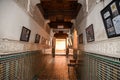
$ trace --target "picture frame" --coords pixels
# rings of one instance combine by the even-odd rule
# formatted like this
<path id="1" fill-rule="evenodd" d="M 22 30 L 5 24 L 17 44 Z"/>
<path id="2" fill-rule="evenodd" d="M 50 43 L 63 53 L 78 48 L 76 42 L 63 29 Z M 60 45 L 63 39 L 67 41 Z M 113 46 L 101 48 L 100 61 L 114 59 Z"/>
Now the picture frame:
<path id="1" fill-rule="evenodd" d="M 35 43 L 39 43 L 40 39 L 40 35 L 38 34 L 36 34 L 35 37 Z"/>
<path id="2" fill-rule="evenodd" d="M 41 42 L 41 44 L 46 44 L 46 41 L 44 37 L 42 37 Z"/>
<path id="3" fill-rule="evenodd" d="M 79 44 L 83 44 L 83 33 L 80 34 L 78 40 L 79 38 Z"/>
<path id="4" fill-rule="evenodd" d="M 104 25 L 108 38 L 110 38 L 120 36 L 120 25 L 119 27 L 120 23 L 120 0 L 115 0 L 111 1 L 102 11 L 101 9 L 101 14 Z"/>
<path id="5" fill-rule="evenodd" d="M 87 42 L 93 42 L 95 40 L 94 35 L 93 24 L 89 25 L 86 29 L 86 34 Z"/>
<path id="6" fill-rule="evenodd" d="M 28 42 L 30 37 L 31 31 L 31 30 L 23 26 L 22 29 L 20 39 L 20 41 L 23 41 Z"/>

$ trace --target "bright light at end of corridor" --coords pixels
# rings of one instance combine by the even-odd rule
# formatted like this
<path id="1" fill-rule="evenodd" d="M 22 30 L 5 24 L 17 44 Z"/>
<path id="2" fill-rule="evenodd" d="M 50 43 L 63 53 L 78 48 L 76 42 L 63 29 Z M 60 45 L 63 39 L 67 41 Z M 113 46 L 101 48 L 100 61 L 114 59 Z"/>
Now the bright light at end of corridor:
<path id="1" fill-rule="evenodd" d="M 65 39 L 56 39 L 56 49 L 59 50 L 64 50 L 66 48 L 65 41 L 66 43 Z"/>

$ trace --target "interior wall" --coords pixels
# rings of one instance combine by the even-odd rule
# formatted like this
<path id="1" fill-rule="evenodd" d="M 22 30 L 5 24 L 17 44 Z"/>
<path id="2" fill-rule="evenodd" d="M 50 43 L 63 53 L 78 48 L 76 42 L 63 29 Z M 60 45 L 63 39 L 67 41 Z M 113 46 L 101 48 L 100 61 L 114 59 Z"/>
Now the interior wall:
<path id="1" fill-rule="evenodd" d="M 34 45 L 35 35 L 38 34 L 42 36 L 47 39 L 49 39 L 49 35 L 42 27 L 22 8 L 13 0 L 0 0 L 0 37 L 1 39 L 5 39 L 14 40 L 19 42 L 22 28 L 24 26 L 29 29 L 31 30 L 31 34 L 30 36 L 29 43 L 33 43 Z M 0 49 L 2 45 L 0 43 Z"/>
<path id="2" fill-rule="evenodd" d="M 1 11 L 0 18 L 1 18 L 0 21 L 0 27 L 1 25 L 0 30 L 0 38 L 6 38 L 15 40 L 19 40 L 20 39 L 21 29 L 22 31 L 22 26 L 24 26 L 30 29 L 31 31 L 31 33 L 30 42 L 34 42 L 34 37 L 36 36 L 33 36 L 37 33 L 41 34 L 43 36 L 47 36 L 48 38 L 48 34 L 41 28 L 43 26 L 39 26 L 26 12 L 21 8 L 12 0 L 1 0 L 0 3 L 0 13 Z"/>
<path id="3" fill-rule="evenodd" d="M 120 47 L 119 49 L 120 41 L 120 37 L 112 38 L 110 38 L 108 39 L 105 29 L 102 19 L 100 12 L 111 0 L 110 1 L 106 0 L 104 1 L 106 2 L 102 2 L 96 3 L 96 4 L 93 9 L 89 12 L 88 12 L 87 16 L 83 17 L 85 18 L 80 19 L 80 17 L 77 17 L 77 20 L 81 20 L 78 24 L 78 21 L 76 21 L 77 25 L 78 34 L 81 35 L 79 34 L 83 33 L 83 45 L 79 44 L 79 49 L 83 50 L 87 52 L 89 52 L 105 55 L 115 57 L 120 57 Z M 85 29 L 90 25 L 93 24 L 95 39 L 95 41 L 91 42 L 88 43 L 86 39 L 86 34 Z M 84 49 L 82 49 L 80 48 L 84 47 Z"/>

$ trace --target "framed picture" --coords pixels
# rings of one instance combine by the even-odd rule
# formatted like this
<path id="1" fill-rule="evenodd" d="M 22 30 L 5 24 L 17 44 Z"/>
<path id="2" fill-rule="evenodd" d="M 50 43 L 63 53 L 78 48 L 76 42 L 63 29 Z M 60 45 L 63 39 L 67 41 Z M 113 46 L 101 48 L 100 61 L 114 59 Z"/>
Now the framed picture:
<path id="1" fill-rule="evenodd" d="M 24 41 L 28 42 L 29 40 L 30 34 L 31 32 L 32 31 L 27 28 L 23 26 L 22 29 L 20 40 L 20 41 Z"/>
<path id="2" fill-rule="evenodd" d="M 101 12 L 101 14 L 105 28 L 108 38 L 110 38 L 120 36 L 120 25 L 119 27 L 120 23 L 120 0 L 114 0 L 108 4 Z"/>
<path id="3" fill-rule="evenodd" d="M 36 34 L 35 39 L 35 43 L 39 43 L 40 39 L 40 35 L 38 34 Z"/>
<path id="4" fill-rule="evenodd" d="M 79 44 L 83 44 L 83 34 L 80 34 L 78 40 L 79 38 Z"/>
<path id="5" fill-rule="evenodd" d="M 93 24 L 89 25 L 86 29 L 86 32 L 87 42 L 91 42 L 95 40 L 94 37 L 94 35 Z"/>
<path id="6" fill-rule="evenodd" d="M 43 37 L 42 36 L 41 43 L 41 44 L 45 44 L 46 42 L 45 38 Z"/>

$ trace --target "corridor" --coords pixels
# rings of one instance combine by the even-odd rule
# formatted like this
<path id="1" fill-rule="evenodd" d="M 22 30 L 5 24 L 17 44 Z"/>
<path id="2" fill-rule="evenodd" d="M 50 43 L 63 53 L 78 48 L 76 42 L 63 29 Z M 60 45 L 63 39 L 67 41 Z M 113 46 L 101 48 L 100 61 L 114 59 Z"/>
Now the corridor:
<path id="1" fill-rule="evenodd" d="M 0 80 L 120 80 L 120 0 L 0 0 Z"/>
<path id="2" fill-rule="evenodd" d="M 69 59 L 67 58 L 65 57 L 67 56 L 55 56 L 55 58 L 50 57 L 52 58 L 48 58 L 47 62 L 48 61 L 46 64 L 46 66 L 42 71 L 42 72 L 39 76 L 39 80 L 77 80 L 75 73 L 75 71 L 72 67 L 69 74 L 68 71 L 68 65 L 67 67 L 68 62 L 71 56 L 70 55 Z"/>

